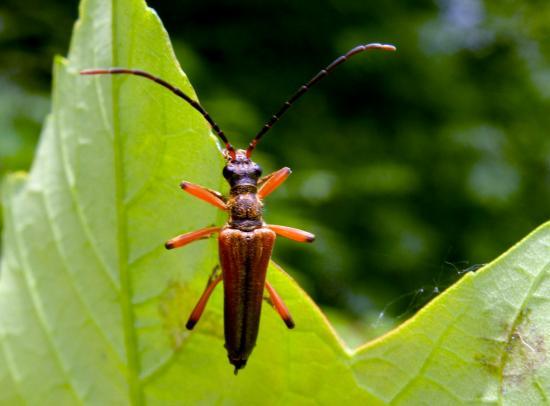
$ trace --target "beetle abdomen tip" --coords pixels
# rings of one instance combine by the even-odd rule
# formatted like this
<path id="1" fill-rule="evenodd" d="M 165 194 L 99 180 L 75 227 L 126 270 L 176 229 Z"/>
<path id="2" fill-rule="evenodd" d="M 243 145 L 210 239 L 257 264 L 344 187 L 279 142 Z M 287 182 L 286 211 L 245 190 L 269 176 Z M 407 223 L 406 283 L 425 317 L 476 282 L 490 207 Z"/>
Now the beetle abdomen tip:
<path id="1" fill-rule="evenodd" d="M 234 374 L 237 375 L 239 370 L 244 368 L 246 366 L 247 360 L 245 359 L 231 359 L 230 357 L 230 362 L 233 366 L 234 364 Z"/>

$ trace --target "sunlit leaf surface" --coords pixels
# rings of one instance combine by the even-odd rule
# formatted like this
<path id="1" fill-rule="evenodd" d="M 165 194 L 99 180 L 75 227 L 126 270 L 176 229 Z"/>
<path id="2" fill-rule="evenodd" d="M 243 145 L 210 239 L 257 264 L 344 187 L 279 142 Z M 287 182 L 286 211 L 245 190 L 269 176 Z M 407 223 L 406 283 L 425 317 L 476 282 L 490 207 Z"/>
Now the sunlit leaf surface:
<path id="1" fill-rule="evenodd" d="M 289 332 L 273 310 L 265 306 L 258 344 L 247 367 L 235 378 L 223 348 L 222 299 L 219 288 L 193 334 L 182 327 L 217 260 L 215 240 L 202 241 L 178 251 L 166 252 L 162 242 L 177 234 L 224 221 L 223 213 L 182 193 L 177 186 L 182 179 L 223 191 L 222 158 L 203 118 L 179 99 L 153 83 L 134 77 L 84 77 L 77 74 L 83 68 L 121 66 L 148 70 L 194 94 L 175 59 L 166 34 L 156 15 L 140 0 L 84 0 L 68 59 L 56 59 L 53 112 L 46 121 L 35 163 L 29 175 L 13 174 L 4 186 L 5 227 L 0 286 L 0 403 L 8 405 L 136 404 L 406 404 L 448 404 L 471 403 L 533 404 L 547 401 L 550 390 L 549 331 L 550 259 L 550 225 L 543 226 L 485 269 L 468 275 L 397 330 L 353 352 L 345 348 L 313 302 L 286 274 L 271 266 L 268 276 L 289 305 L 298 327 Z"/>

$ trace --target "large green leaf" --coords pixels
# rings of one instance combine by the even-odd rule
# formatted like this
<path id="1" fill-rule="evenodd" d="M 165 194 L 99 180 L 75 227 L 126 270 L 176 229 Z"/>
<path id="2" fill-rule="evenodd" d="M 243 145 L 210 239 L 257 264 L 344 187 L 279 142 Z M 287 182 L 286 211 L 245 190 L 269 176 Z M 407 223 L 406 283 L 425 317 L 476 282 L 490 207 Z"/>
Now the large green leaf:
<path id="1" fill-rule="evenodd" d="M 550 224 L 544 225 L 496 261 L 479 272 L 469 274 L 397 330 L 353 352 L 345 348 L 315 305 L 288 276 L 271 266 L 268 276 L 293 312 L 298 328 L 289 332 L 271 309 L 265 307 L 258 344 L 246 369 L 235 378 L 223 348 L 221 289 L 216 292 L 196 331 L 189 333 L 182 327 L 217 258 L 215 240 L 201 241 L 176 252 L 165 252 L 162 241 L 179 233 L 224 221 L 223 216 L 214 209 L 181 193 L 177 184 L 184 179 L 220 190 L 222 158 L 203 118 L 178 98 L 152 83 L 133 77 L 79 77 L 78 70 L 91 67 L 123 66 L 150 70 L 194 94 L 175 60 L 166 34 L 155 14 L 140 0 L 85 0 L 68 59 L 55 61 L 54 108 L 45 125 L 37 157 L 29 176 L 14 174 L 5 184 L 5 227 L 0 288 L 0 403 L 54 405 L 77 404 L 193 404 L 197 403 L 264 404 L 372 404 L 385 403 L 424 404 L 493 403 L 522 404 L 548 401 L 550 390 L 549 326 L 550 268 Z"/>

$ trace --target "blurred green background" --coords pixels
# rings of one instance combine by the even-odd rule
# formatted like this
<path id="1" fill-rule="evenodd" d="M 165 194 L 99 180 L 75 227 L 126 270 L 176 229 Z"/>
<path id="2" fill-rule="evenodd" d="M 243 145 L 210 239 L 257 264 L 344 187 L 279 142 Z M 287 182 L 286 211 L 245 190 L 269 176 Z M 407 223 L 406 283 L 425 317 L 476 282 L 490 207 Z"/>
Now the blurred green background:
<path id="1" fill-rule="evenodd" d="M 312 230 L 319 238 L 311 247 L 280 240 L 274 256 L 327 311 L 351 342 L 375 335 L 411 313 L 465 273 L 497 256 L 547 218 L 550 193 L 550 2 L 456 0 L 371 2 L 355 0 L 232 2 L 148 1 L 158 12 L 171 37 L 179 59 L 208 111 L 237 145 L 244 146 L 295 89 L 339 55 L 360 43 L 385 42 L 397 45 L 398 53 L 374 52 L 355 57 L 298 102 L 262 141 L 255 157 L 266 173 L 287 165 L 295 171 L 285 186 L 268 199 L 266 221 Z M 0 5 L 0 174 L 30 168 L 42 120 L 49 109 L 52 56 L 66 53 L 78 6 L 76 0 L 4 0 Z"/>

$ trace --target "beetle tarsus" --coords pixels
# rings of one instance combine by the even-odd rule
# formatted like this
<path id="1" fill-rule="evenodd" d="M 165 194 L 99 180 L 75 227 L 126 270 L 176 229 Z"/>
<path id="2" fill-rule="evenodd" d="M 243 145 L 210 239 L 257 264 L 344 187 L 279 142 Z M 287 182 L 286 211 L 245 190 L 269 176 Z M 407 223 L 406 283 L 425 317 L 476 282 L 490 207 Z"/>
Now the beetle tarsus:
<path id="1" fill-rule="evenodd" d="M 292 329 L 296 326 L 289 311 L 287 307 L 279 295 L 270 283 L 266 280 L 265 286 L 268 291 L 269 295 L 269 302 L 278 313 L 284 322 L 288 329 Z"/>
<path id="2" fill-rule="evenodd" d="M 191 331 L 197 323 L 201 317 L 203 312 L 212 293 L 219 282 L 223 279 L 223 275 L 219 271 L 218 273 L 219 267 L 217 264 L 214 268 L 204 291 L 192 312 L 186 324 L 186 328 Z"/>
<path id="3" fill-rule="evenodd" d="M 278 235 L 299 242 L 311 243 L 315 240 L 315 236 L 311 233 L 298 229 L 290 227 L 277 225 L 267 225 L 267 227 L 274 231 Z"/>

